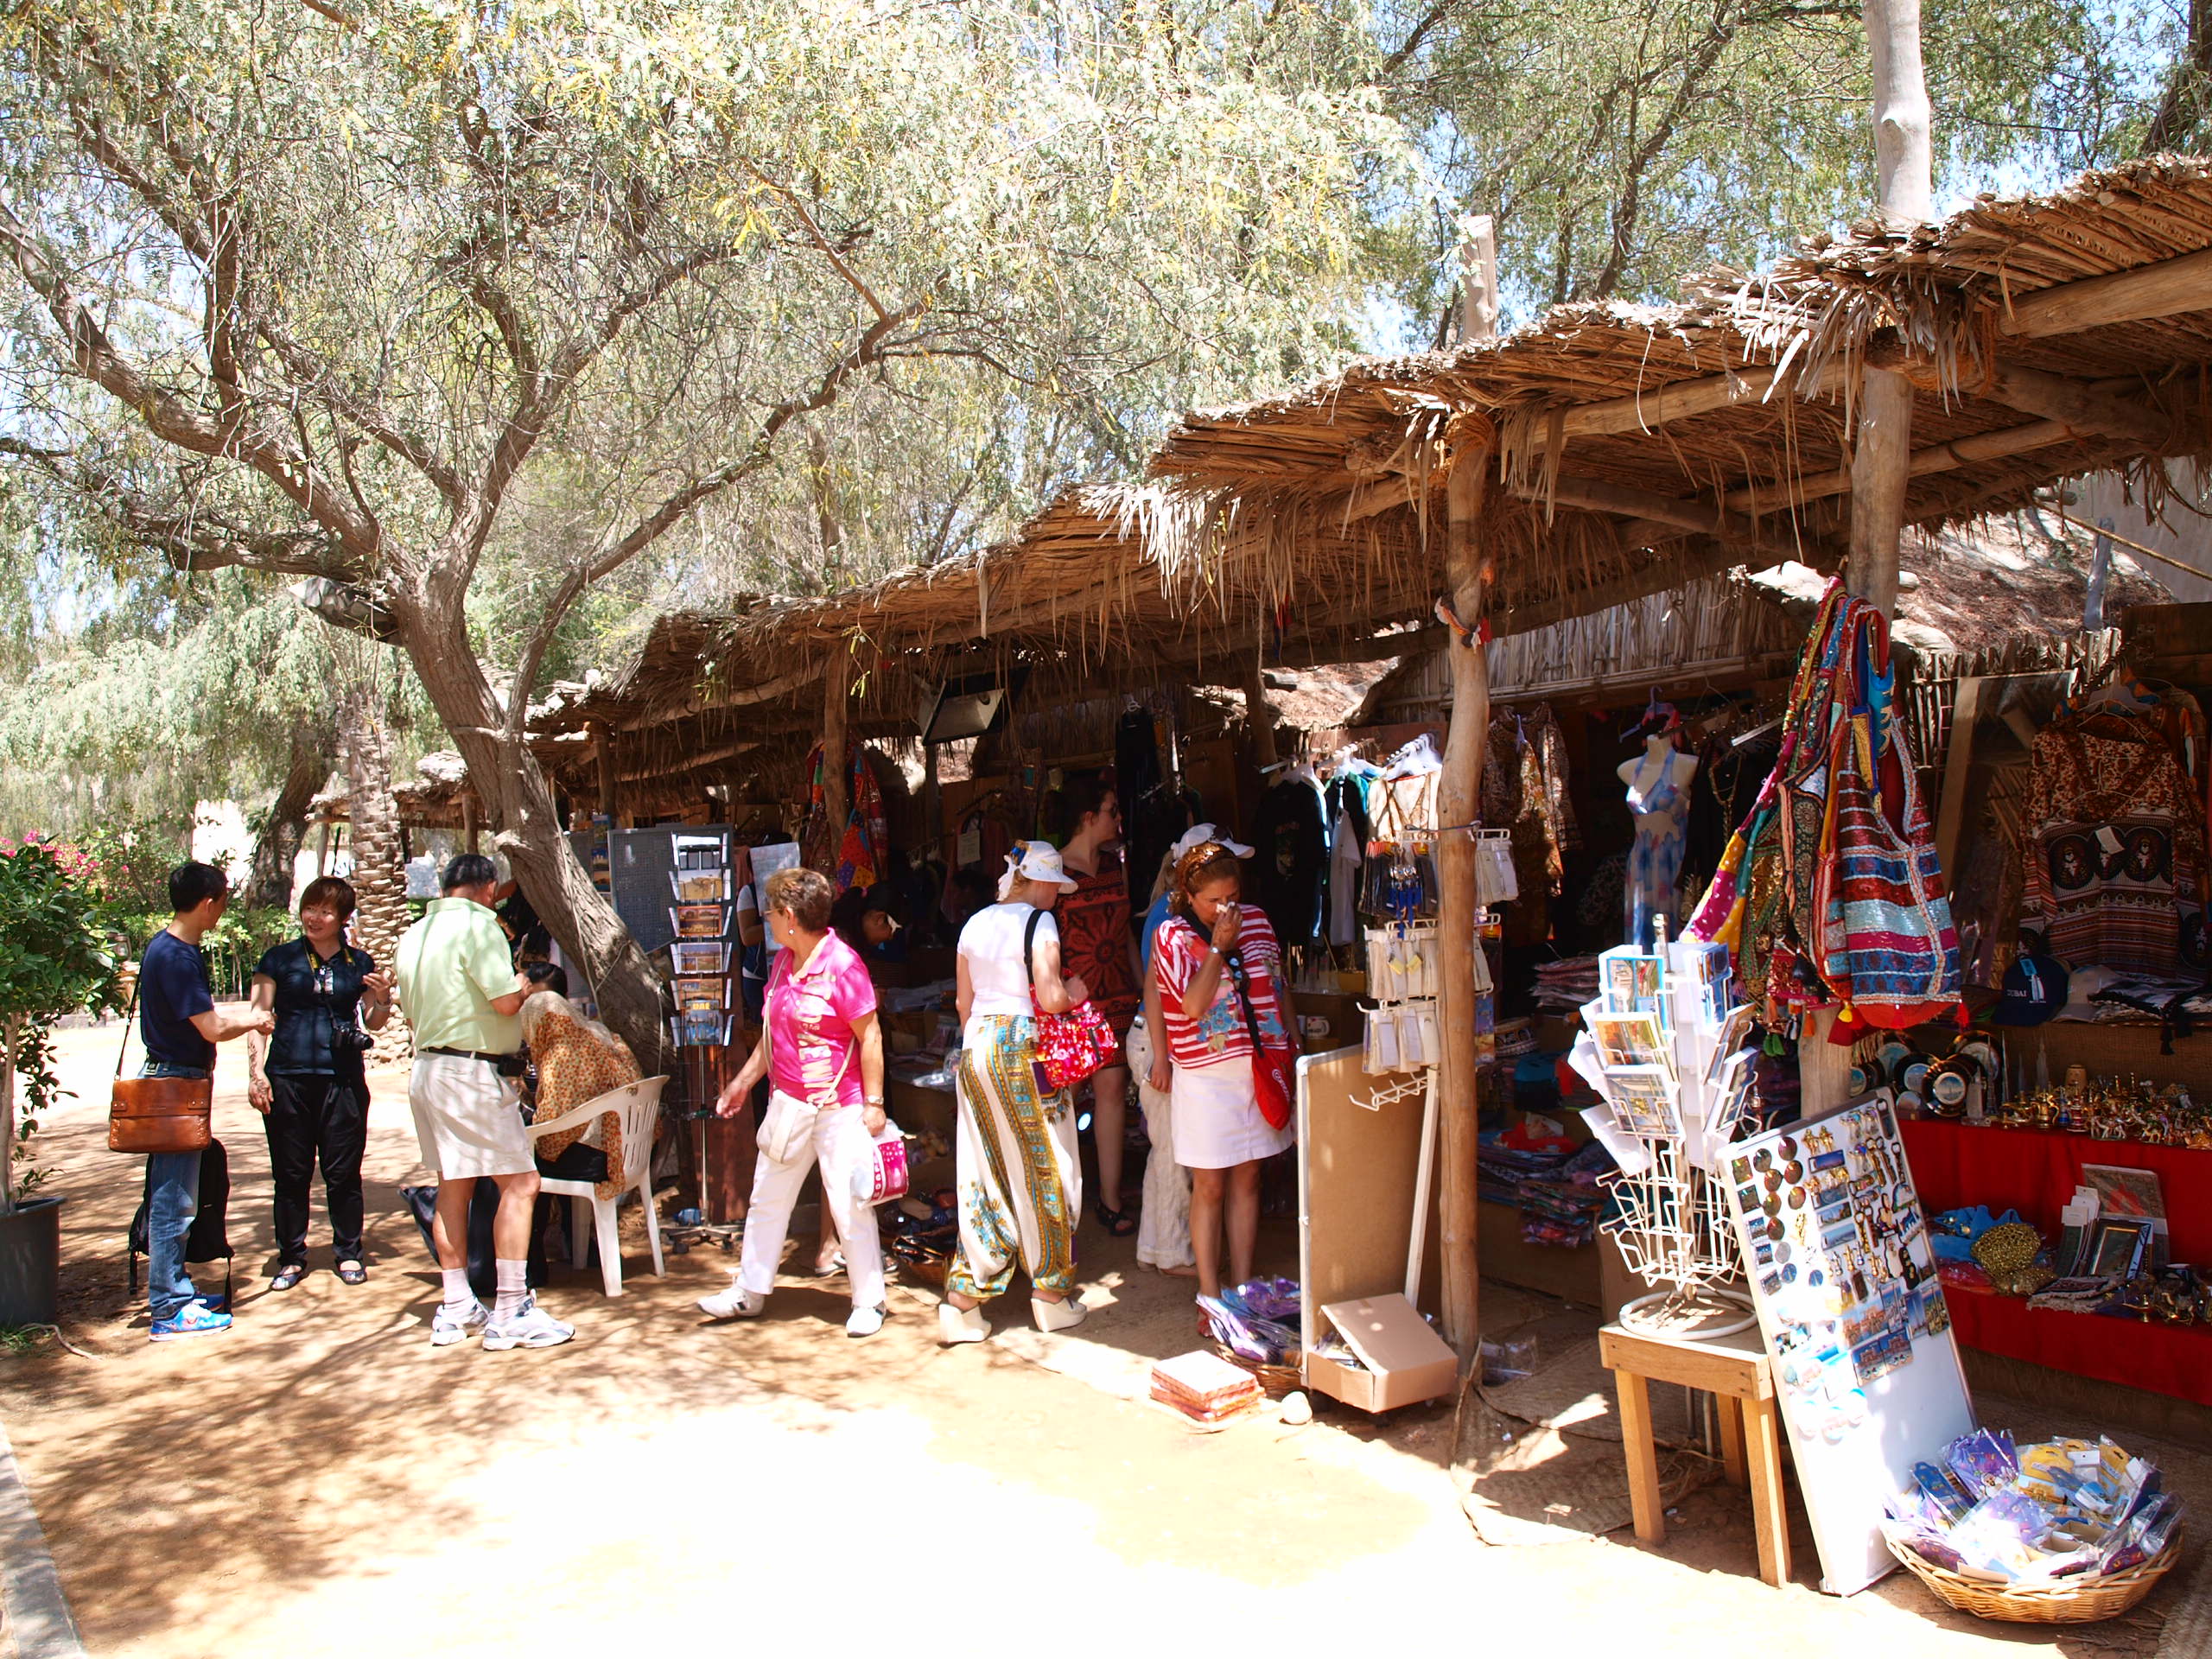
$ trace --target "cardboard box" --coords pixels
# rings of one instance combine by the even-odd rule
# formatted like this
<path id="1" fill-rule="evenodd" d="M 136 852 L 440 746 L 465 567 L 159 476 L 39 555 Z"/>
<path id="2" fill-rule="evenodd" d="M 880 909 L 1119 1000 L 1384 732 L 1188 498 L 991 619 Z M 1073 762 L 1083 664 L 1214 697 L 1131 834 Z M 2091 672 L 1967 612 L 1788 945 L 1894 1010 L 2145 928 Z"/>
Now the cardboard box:
<path id="1" fill-rule="evenodd" d="M 1364 1369 L 1344 1364 L 1313 1351 L 1305 1357 L 1308 1385 L 1373 1414 L 1452 1394 L 1458 1383 L 1458 1357 L 1401 1294 L 1330 1304 L 1319 1311 L 1358 1358 Z"/>

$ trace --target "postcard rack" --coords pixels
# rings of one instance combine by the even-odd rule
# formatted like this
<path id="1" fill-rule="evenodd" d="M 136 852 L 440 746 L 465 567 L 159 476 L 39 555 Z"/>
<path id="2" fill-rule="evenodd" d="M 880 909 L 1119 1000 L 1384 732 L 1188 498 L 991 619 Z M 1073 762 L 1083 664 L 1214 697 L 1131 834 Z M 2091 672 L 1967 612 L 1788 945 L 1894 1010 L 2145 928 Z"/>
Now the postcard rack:
<path id="1" fill-rule="evenodd" d="M 1662 933 L 1651 950 L 1627 945 L 1600 953 L 1599 996 L 1586 1006 L 1570 1062 L 1602 1097 L 1584 1116 L 1618 1166 L 1606 1179 L 1614 1204 L 1604 1226 L 1614 1237 L 1627 1268 L 1656 1288 L 1623 1308 L 1619 1320 L 1627 1328 L 1656 1337 L 1718 1337 L 1748 1329 L 1756 1317 L 1740 1287 L 1744 1268 L 1718 1173 L 1722 1151 L 1751 1122 L 1752 1049 L 1745 1046 L 1751 1010 L 1729 1005 L 1730 966 L 1726 947 L 1694 941 L 1669 944 Z"/>
<path id="2" fill-rule="evenodd" d="M 669 1020 L 671 1039 L 684 1077 L 690 1116 L 696 1126 L 696 1157 L 700 1183 L 699 1219 L 675 1228 L 671 1236 L 679 1253 L 699 1243 L 714 1243 L 728 1250 L 742 1234 L 742 1224 L 707 1219 L 708 1123 L 728 1065 L 733 1010 L 736 1007 L 735 944 L 730 937 L 735 916 L 735 880 L 729 832 L 675 831 L 672 835 L 669 915 L 673 936 L 668 948 L 673 1011 Z"/>

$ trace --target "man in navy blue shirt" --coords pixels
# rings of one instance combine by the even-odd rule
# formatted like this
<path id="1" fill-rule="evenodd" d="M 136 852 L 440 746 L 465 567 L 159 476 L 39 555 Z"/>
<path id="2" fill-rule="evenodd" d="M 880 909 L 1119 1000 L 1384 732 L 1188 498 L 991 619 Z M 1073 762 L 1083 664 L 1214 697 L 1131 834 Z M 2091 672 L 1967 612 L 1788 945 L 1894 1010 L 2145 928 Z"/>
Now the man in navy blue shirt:
<path id="1" fill-rule="evenodd" d="M 228 880 L 223 871 L 207 864 L 187 861 L 168 880 L 174 919 L 149 942 L 142 962 L 139 982 L 140 1027 L 146 1054 L 143 1077 L 212 1078 L 218 1043 L 274 1027 L 270 1011 L 247 1004 L 219 1008 L 214 1005 L 200 941 L 228 906 Z M 186 1268 L 183 1253 L 198 1205 L 201 1153 L 152 1154 L 149 1159 L 149 1303 L 153 1341 L 174 1340 L 227 1329 L 232 1317 L 200 1298 Z"/>

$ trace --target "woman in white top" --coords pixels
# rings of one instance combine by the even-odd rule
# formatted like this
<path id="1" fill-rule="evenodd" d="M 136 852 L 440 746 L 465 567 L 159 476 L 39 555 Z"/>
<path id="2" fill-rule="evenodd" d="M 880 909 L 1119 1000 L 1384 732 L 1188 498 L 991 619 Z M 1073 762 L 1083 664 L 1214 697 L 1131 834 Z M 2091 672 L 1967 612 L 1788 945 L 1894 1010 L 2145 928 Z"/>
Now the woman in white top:
<path id="1" fill-rule="evenodd" d="M 1088 997 L 1080 978 L 1062 976 L 1058 931 L 1050 911 L 1062 894 L 1076 886 L 1047 842 L 1016 842 L 997 888 L 999 902 L 974 914 L 957 941 L 957 1001 L 964 1033 L 957 1081 L 956 1147 L 960 1247 L 947 1272 L 947 1301 L 940 1306 L 940 1339 L 947 1344 L 982 1340 L 989 1332 L 981 1304 L 1005 1292 L 1018 1261 L 1031 1278 L 1033 1316 L 1047 1332 L 1079 1324 L 1085 1312 L 1077 1295 L 1073 1240 L 1082 1198 L 1076 1114 L 1066 1092 L 1045 1093 L 1035 1074 L 1034 1012 L 1065 1013 Z"/>

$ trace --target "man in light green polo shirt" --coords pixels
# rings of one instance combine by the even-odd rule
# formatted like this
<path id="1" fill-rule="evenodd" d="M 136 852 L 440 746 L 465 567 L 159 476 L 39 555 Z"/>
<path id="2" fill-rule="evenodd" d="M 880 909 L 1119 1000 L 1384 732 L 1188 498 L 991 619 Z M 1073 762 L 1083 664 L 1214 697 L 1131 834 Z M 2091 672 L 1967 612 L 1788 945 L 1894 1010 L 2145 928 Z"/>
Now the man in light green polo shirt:
<path id="1" fill-rule="evenodd" d="M 431 1344 L 442 1347 L 461 1342 L 480 1326 L 486 1350 L 552 1346 L 570 1339 L 574 1329 L 537 1308 L 526 1281 L 529 1230 L 540 1183 L 529 1136 L 519 1114 L 518 1067 L 512 1060 L 520 1047 L 519 1009 L 531 988 L 513 969 L 507 939 L 491 907 L 499 882 L 496 865 L 481 855 L 464 854 L 449 861 L 442 881 L 444 893 L 401 938 L 395 955 L 400 999 L 413 1029 L 416 1054 L 409 1091 L 422 1155 L 440 1178 L 432 1233 L 443 1281 L 443 1296 L 432 1321 Z M 488 1314 L 467 1283 L 467 1216 L 478 1179 L 493 1179 L 500 1196 L 493 1232 L 499 1286 L 495 1305 Z"/>

